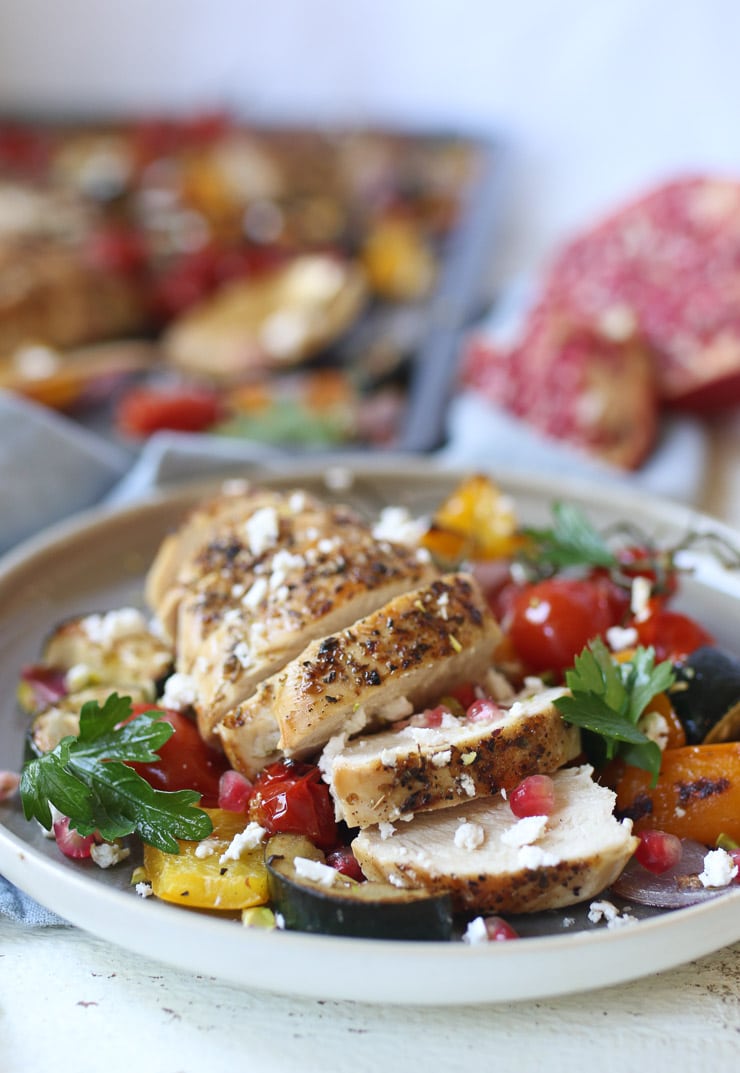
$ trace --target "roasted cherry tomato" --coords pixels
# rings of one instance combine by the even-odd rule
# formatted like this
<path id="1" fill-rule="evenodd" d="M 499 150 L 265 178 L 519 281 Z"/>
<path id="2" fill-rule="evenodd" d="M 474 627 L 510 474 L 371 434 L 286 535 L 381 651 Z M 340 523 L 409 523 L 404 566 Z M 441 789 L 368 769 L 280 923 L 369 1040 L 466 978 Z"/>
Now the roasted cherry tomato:
<path id="1" fill-rule="evenodd" d="M 336 847 L 338 839 L 334 810 L 328 788 L 321 778 L 321 774 L 317 766 L 286 760 L 269 765 L 256 779 L 250 805 L 250 817 L 271 833 L 284 832 L 306 835 L 318 848 L 329 849 Z"/>
<path id="2" fill-rule="evenodd" d="M 187 432 L 201 432 L 214 425 L 223 414 L 222 404 L 217 394 L 201 389 L 180 389 L 169 391 L 138 388 L 131 391 L 121 400 L 116 417 L 118 427 L 122 433 L 136 437 L 146 436 L 163 429 Z"/>
<path id="3" fill-rule="evenodd" d="M 658 604 L 648 618 L 641 622 L 634 623 L 638 636 L 639 643 L 645 647 L 650 646 L 654 648 L 657 661 L 669 660 L 678 662 L 700 647 L 715 644 L 714 638 L 698 623 L 688 616 L 679 612 L 665 610 Z"/>
<path id="4" fill-rule="evenodd" d="M 572 666 L 575 657 L 590 640 L 605 633 L 611 626 L 621 623 L 628 607 L 629 594 L 622 591 L 607 578 L 596 577 L 583 579 L 554 578 L 523 586 L 512 599 L 508 614 L 508 636 L 518 656 L 532 672 L 561 672 Z"/>
<path id="5" fill-rule="evenodd" d="M 151 763 L 130 763 L 132 767 L 156 789 L 167 791 L 191 789 L 203 795 L 200 804 L 204 807 L 216 807 L 218 802 L 220 777 L 229 766 L 225 756 L 204 743 L 194 723 L 182 713 L 145 704 L 138 704 L 133 706 L 131 719 L 149 711 L 162 711 L 162 718 L 174 727 L 174 733 L 159 750 L 159 759 Z"/>

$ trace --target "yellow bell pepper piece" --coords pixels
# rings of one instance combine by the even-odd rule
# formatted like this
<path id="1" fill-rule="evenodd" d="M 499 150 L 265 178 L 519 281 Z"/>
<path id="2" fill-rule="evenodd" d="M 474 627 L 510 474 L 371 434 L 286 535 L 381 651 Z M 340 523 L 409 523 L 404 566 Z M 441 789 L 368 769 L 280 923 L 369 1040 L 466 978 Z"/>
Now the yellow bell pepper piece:
<path id="1" fill-rule="evenodd" d="M 205 809 L 213 822 L 213 833 L 206 841 L 209 852 L 207 856 L 196 856 L 196 849 L 201 842 L 180 841 L 180 854 L 165 853 L 149 845 L 144 846 L 144 867 L 154 895 L 163 900 L 181 905 L 204 909 L 236 911 L 266 903 L 268 899 L 268 881 L 263 846 L 243 852 L 238 860 L 229 859 L 221 863 L 221 858 L 234 837 L 245 829 L 249 820 L 245 815 L 218 809 Z"/>
<path id="2" fill-rule="evenodd" d="M 518 520 L 511 500 L 487 476 L 478 474 L 464 479 L 440 506 L 433 517 L 433 523 L 423 541 L 426 547 L 440 558 L 450 560 L 464 557 L 479 560 L 490 560 L 507 557 L 515 553 L 522 544 L 522 537 L 518 530 Z"/>

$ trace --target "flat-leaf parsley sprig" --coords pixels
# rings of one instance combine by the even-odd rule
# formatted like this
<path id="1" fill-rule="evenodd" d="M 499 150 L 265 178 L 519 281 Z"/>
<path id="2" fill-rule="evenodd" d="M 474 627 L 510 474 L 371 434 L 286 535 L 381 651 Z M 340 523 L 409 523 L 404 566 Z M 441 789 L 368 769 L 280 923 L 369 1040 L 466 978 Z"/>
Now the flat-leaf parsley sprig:
<path id="1" fill-rule="evenodd" d="M 604 741 L 607 761 L 619 755 L 626 763 L 651 772 L 654 784 L 660 771 L 661 753 L 659 746 L 638 728 L 638 721 L 653 697 L 669 688 L 675 680 L 672 664 L 668 660 L 655 665 L 655 654 L 652 648 L 638 647 L 629 661 L 615 662 L 603 641 L 595 638 L 575 659 L 573 669 L 566 673 L 566 683 L 571 693 L 554 701 L 565 721 L 600 737 Z"/>
<path id="2" fill-rule="evenodd" d="M 551 526 L 542 528 L 527 527 L 522 530 L 523 535 L 527 538 L 522 550 L 517 557 L 521 565 L 534 576 L 545 578 L 569 567 L 600 567 L 612 570 L 618 566 L 618 559 L 605 540 L 579 507 L 565 502 L 555 502 L 551 506 L 553 522 Z"/>
<path id="3" fill-rule="evenodd" d="M 162 711 L 145 712 L 132 719 L 131 698 L 112 693 L 101 706 L 95 701 L 88 702 L 81 709 L 78 735 L 64 737 L 53 750 L 28 762 L 22 770 L 20 792 L 26 819 L 36 818 L 47 830 L 53 825 L 50 804 L 69 819 L 71 827 L 85 837 L 97 831 L 108 842 L 135 832 L 146 842 L 165 852 L 179 853 L 177 839 L 202 840 L 213 831 L 210 816 L 196 807 L 201 795 L 195 790 L 157 791 L 128 764 L 155 762 L 158 758 L 157 751 L 172 735 L 174 728 L 162 718 Z"/>

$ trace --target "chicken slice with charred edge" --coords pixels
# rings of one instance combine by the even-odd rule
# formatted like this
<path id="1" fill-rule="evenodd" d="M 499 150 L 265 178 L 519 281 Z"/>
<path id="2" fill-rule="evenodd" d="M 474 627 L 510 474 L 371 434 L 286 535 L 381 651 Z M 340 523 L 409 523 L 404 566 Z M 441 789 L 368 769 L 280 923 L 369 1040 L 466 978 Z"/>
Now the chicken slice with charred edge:
<path id="1" fill-rule="evenodd" d="M 614 793 L 592 781 L 592 768 L 564 768 L 552 775 L 555 791 L 555 809 L 549 816 L 516 820 L 507 802 L 499 798 L 482 798 L 439 811 L 419 814 L 389 835 L 387 828 L 378 826 L 365 829 L 353 840 L 352 849 L 366 876 L 372 880 L 385 880 L 399 887 L 423 888 L 433 893 L 449 891 L 457 911 L 499 914 L 533 912 L 576 904 L 596 896 L 617 878 L 640 841 L 632 835 L 630 821 L 619 822 L 613 817 Z"/>
<path id="2" fill-rule="evenodd" d="M 439 726 L 407 725 L 345 742 L 341 735 L 328 743 L 320 763 L 333 796 L 338 816 L 351 827 L 364 827 L 409 817 L 416 812 L 448 807 L 472 798 L 513 789 L 524 777 L 536 773 L 551 773 L 576 757 L 580 750 L 580 734 L 577 728 L 567 726 L 552 702 L 566 691 L 554 688 L 516 701 L 507 708 L 490 705 L 490 715 L 484 722 L 444 713 Z"/>
<path id="3" fill-rule="evenodd" d="M 200 554 L 217 536 L 237 531 L 239 527 L 244 526 L 257 511 L 266 508 L 285 511 L 302 511 L 310 507 L 321 509 L 319 501 L 301 491 L 286 495 L 266 489 L 250 486 L 246 481 L 233 481 L 225 484 L 221 493 L 201 503 L 191 511 L 182 524 L 163 540 L 147 575 L 145 594 L 148 605 L 154 610 L 165 632 L 174 640 L 177 626 L 177 614 L 179 603 L 189 586 L 197 581 L 202 571 L 202 560 Z"/>
<path id="4" fill-rule="evenodd" d="M 353 734 L 368 726 L 381 726 L 405 717 L 433 702 L 457 685 L 484 677 L 501 633 L 475 580 L 463 573 L 438 578 L 425 587 L 406 592 L 344 630 L 314 641 L 279 673 L 264 681 L 254 696 L 230 713 L 217 729 L 232 766 L 251 776 L 281 751 L 288 757 L 304 758 L 318 751 L 337 733 Z"/>
<path id="5" fill-rule="evenodd" d="M 313 641 L 368 615 L 400 593 L 426 583 L 438 573 L 424 550 L 375 538 L 367 525 L 348 507 L 324 505 L 300 493 L 270 494 L 269 498 L 249 497 L 253 509 L 237 524 L 232 520 L 217 530 L 181 570 L 181 587 L 177 612 L 176 669 L 191 678 L 201 736 L 212 743 L 214 726 L 229 712 L 252 695 L 260 682 L 278 671 Z"/>

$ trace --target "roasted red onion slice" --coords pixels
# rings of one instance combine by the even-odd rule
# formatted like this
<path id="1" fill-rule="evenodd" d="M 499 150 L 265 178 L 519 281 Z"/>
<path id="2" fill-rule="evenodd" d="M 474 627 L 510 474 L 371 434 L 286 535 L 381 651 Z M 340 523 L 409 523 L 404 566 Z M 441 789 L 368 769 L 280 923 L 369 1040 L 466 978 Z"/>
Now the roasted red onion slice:
<path id="1" fill-rule="evenodd" d="M 634 858 L 627 865 L 616 882 L 611 887 L 612 892 L 625 900 L 639 904 L 662 908 L 680 908 L 713 899 L 733 888 L 704 888 L 697 877 L 703 870 L 703 862 L 709 848 L 697 842 L 684 839 L 682 843 L 683 850 L 681 859 L 676 865 L 659 875 L 651 873 Z"/>

